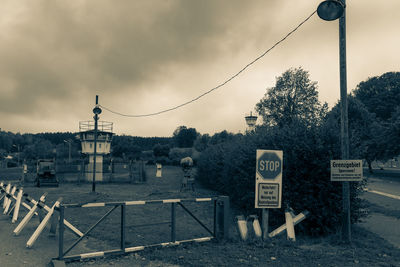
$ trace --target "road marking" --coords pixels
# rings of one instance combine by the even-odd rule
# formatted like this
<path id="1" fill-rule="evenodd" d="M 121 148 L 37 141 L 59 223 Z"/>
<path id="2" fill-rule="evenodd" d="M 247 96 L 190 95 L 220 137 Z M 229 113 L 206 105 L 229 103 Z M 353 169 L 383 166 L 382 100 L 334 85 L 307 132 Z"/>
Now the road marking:
<path id="1" fill-rule="evenodd" d="M 365 189 L 365 191 L 377 194 L 388 197 L 395 199 L 400 200 L 400 196 L 395 195 L 383 192 L 373 190 L 367 189 Z"/>

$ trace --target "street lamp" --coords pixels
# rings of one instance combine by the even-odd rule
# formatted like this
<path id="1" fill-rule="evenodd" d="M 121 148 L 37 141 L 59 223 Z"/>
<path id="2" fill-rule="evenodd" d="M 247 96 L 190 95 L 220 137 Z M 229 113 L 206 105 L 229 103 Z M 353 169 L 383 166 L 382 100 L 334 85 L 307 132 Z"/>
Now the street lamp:
<path id="1" fill-rule="evenodd" d="M 344 13 L 345 6 L 344 3 L 339 0 L 329 0 L 321 2 L 317 9 L 317 13 L 320 18 L 327 21 L 332 21 L 337 19 L 341 17 Z"/>
<path id="2" fill-rule="evenodd" d="M 68 160 L 69 158 L 68 162 L 71 163 L 71 140 L 62 140 L 66 143 L 68 143 L 69 147 L 69 157 Z"/>
<path id="3" fill-rule="evenodd" d="M 349 159 L 349 145 L 348 122 L 347 86 L 346 52 L 346 21 L 345 10 L 346 4 L 345 0 L 328 0 L 322 2 L 318 7 L 317 12 L 319 17 L 324 20 L 331 21 L 339 18 L 339 33 L 340 73 L 340 92 L 341 114 L 341 157 L 343 161 Z M 352 241 L 351 240 L 350 217 L 350 191 L 349 182 L 346 181 L 342 182 L 343 206 L 342 238 L 342 239 L 348 242 Z"/>
<path id="4" fill-rule="evenodd" d="M 17 153 L 18 151 L 17 156 L 17 166 L 19 166 L 20 156 L 20 145 L 19 144 L 17 145 L 11 145 L 16 148 L 17 148 Z"/>

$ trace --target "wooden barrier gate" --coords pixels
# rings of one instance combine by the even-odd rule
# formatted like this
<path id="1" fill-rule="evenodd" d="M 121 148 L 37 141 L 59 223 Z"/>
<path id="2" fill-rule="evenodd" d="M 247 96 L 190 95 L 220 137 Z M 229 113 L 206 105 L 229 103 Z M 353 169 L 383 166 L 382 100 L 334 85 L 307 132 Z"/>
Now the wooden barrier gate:
<path id="1" fill-rule="evenodd" d="M 229 233 L 230 217 L 229 197 L 225 196 L 218 197 L 183 199 L 149 200 L 135 201 L 76 204 L 61 204 L 55 209 L 59 211 L 59 254 L 57 260 L 70 261 L 112 255 L 124 254 L 143 250 L 147 248 L 172 246 L 190 242 L 202 242 L 211 240 L 216 238 L 219 239 L 227 238 Z M 157 204 L 171 204 L 171 221 L 169 222 L 171 226 L 170 240 L 169 242 L 140 246 L 126 247 L 126 206 Z M 119 207 L 121 211 L 120 224 L 120 244 L 119 249 L 93 252 L 81 254 L 66 256 L 75 246 L 106 218 Z M 81 236 L 71 245 L 68 249 L 64 250 L 64 222 L 65 209 L 76 208 L 107 207 L 112 207 L 108 211 Z M 176 205 L 181 206 L 185 212 L 191 216 L 196 222 L 210 234 L 209 236 L 185 240 L 176 241 Z M 213 202 L 213 230 L 211 230 L 196 217 L 184 204 L 189 202 Z"/>

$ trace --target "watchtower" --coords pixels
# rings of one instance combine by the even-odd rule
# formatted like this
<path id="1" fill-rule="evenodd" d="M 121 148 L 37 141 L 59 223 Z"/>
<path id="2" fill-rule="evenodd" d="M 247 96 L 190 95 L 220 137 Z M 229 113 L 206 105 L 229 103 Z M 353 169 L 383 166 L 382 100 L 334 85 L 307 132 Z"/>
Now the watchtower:
<path id="1" fill-rule="evenodd" d="M 89 163 L 86 170 L 86 180 L 91 181 L 93 174 L 93 163 L 96 162 L 96 181 L 103 181 L 103 156 L 110 153 L 111 144 L 113 133 L 112 134 L 113 126 L 113 122 L 99 121 L 97 123 L 97 138 L 95 138 L 95 121 L 83 121 L 79 123 L 79 127 L 82 152 L 89 155 Z M 96 152 L 94 145 L 96 142 Z"/>
<path id="2" fill-rule="evenodd" d="M 251 114 L 246 115 L 245 118 L 247 126 L 248 126 L 246 131 L 249 132 L 253 131 L 255 130 L 256 122 L 258 117 L 257 116 L 252 114 L 252 112 L 249 113 Z"/>

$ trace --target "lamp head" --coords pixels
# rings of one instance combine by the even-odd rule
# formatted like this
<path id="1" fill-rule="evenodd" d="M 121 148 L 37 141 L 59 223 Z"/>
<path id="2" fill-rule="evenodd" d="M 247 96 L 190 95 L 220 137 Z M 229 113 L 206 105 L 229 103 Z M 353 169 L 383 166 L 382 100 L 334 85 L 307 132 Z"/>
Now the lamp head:
<path id="1" fill-rule="evenodd" d="M 340 0 L 327 0 L 320 3 L 317 9 L 317 13 L 320 18 L 327 21 L 331 21 L 335 20 L 339 18 L 343 15 L 345 6 L 343 4 Z"/>
<path id="2" fill-rule="evenodd" d="M 97 115 L 101 114 L 102 111 L 100 107 L 96 106 L 93 110 L 93 113 Z"/>

